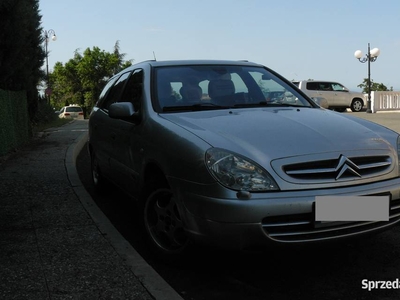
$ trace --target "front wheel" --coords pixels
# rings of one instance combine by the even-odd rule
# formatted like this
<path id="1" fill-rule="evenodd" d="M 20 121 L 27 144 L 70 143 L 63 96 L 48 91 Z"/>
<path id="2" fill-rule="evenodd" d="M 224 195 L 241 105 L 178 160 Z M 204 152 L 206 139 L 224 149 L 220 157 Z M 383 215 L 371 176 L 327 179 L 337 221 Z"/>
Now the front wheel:
<path id="1" fill-rule="evenodd" d="M 357 112 L 361 111 L 364 105 L 363 101 L 360 99 L 354 99 L 352 102 L 351 107 L 350 107 L 352 111 L 353 112 Z"/>
<path id="2" fill-rule="evenodd" d="M 339 112 L 345 112 L 347 109 L 344 107 L 336 107 L 332 110 Z"/>
<path id="3" fill-rule="evenodd" d="M 183 223 L 179 212 L 175 198 L 171 190 L 167 188 L 161 188 L 154 191 L 147 199 L 144 209 L 144 223 L 146 232 L 149 239 L 151 249 L 164 259 L 173 260 L 184 254 L 188 246 L 188 239 L 184 229 Z"/>
<path id="4" fill-rule="evenodd" d="M 98 161 L 96 156 L 94 152 L 90 152 L 91 160 L 91 166 L 92 182 L 96 192 L 103 192 L 107 191 L 108 185 L 108 183 L 106 179 L 102 176 Z"/>

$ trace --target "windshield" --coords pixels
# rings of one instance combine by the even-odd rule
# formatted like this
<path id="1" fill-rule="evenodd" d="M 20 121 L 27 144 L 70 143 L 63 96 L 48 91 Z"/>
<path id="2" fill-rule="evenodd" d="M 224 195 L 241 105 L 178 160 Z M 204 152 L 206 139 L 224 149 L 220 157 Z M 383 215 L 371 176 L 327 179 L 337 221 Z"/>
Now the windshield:
<path id="1" fill-rule="evenodd" d="M 284 106 L 307 107 L 314 107 L 314 105 L 297 93 L 292 84 L 288 84 L 265 69 L 261 67 L 233 66 L 224 65 L 197 65 L 193 66 L 160 67 L 155 70 L 155 94 L 158 96 L 153 100 L 155 109 L 160 112 L 175 112 L 195 110 L 209 110 L 231 108 L 256 107 L 261 106 Z"/>

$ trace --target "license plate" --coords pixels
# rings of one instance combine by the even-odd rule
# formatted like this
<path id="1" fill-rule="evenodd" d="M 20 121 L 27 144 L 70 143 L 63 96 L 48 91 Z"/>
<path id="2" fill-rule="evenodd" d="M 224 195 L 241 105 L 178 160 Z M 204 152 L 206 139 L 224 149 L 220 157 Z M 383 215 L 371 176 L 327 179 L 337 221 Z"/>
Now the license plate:
<path id="1" fill-rule="evenodd" d="M 332 222 L 346 222 L 369 221 L 389 221 L 389 213 L 390 195 L 385 195 L 383 196 L 317 196 L 315 199 L 315 220 L 319 226 L 323 226 L 328 222 L 333 226 Z"/>

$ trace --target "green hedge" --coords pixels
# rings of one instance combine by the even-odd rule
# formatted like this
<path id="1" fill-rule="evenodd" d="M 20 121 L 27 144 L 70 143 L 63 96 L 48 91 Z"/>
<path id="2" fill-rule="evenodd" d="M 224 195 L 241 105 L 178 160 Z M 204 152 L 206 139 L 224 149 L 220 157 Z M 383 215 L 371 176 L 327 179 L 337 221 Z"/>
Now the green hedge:
<path id="1" fill-rule="evenodd" d="M 14 149 L 28 142 L 30 138 L 29 121 L 26 92 L 22 91 L 15 92 L 13 91 L 5 91 L 0 89 L 0 156 L 5 154 Z"/>

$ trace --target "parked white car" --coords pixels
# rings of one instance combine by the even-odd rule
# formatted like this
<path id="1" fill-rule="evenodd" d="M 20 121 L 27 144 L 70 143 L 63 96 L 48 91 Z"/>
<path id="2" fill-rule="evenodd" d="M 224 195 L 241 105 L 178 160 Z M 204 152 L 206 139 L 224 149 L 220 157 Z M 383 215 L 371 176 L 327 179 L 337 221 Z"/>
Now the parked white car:
<path id="1" fill-rule="evenodd" d="M 365 104 L 364 99 L 364 95 L 359 92 L 352 92 L 343 85 L 339 83 L 330 81 L 309 80 L 304 80 L 300 81 L 294 81 L 293 84 L 294 84 L 307 95 L 312 98 L 326 99 L 329 109 L 334 109 L 334 110 L 342 112 L 349 108 L 354 112 L 357 112 L 362 110 Z"/>
<path id="2" fill-rule="evenodd" d="M 83 120 L 84 119 L 84 115 L 83 111 L 81 107 L 77 105 L 69 105 L 71 106 L 66 106 L 61 109 L 59 113 L 59 118 L 74 119 L 79 119 Z"/>

